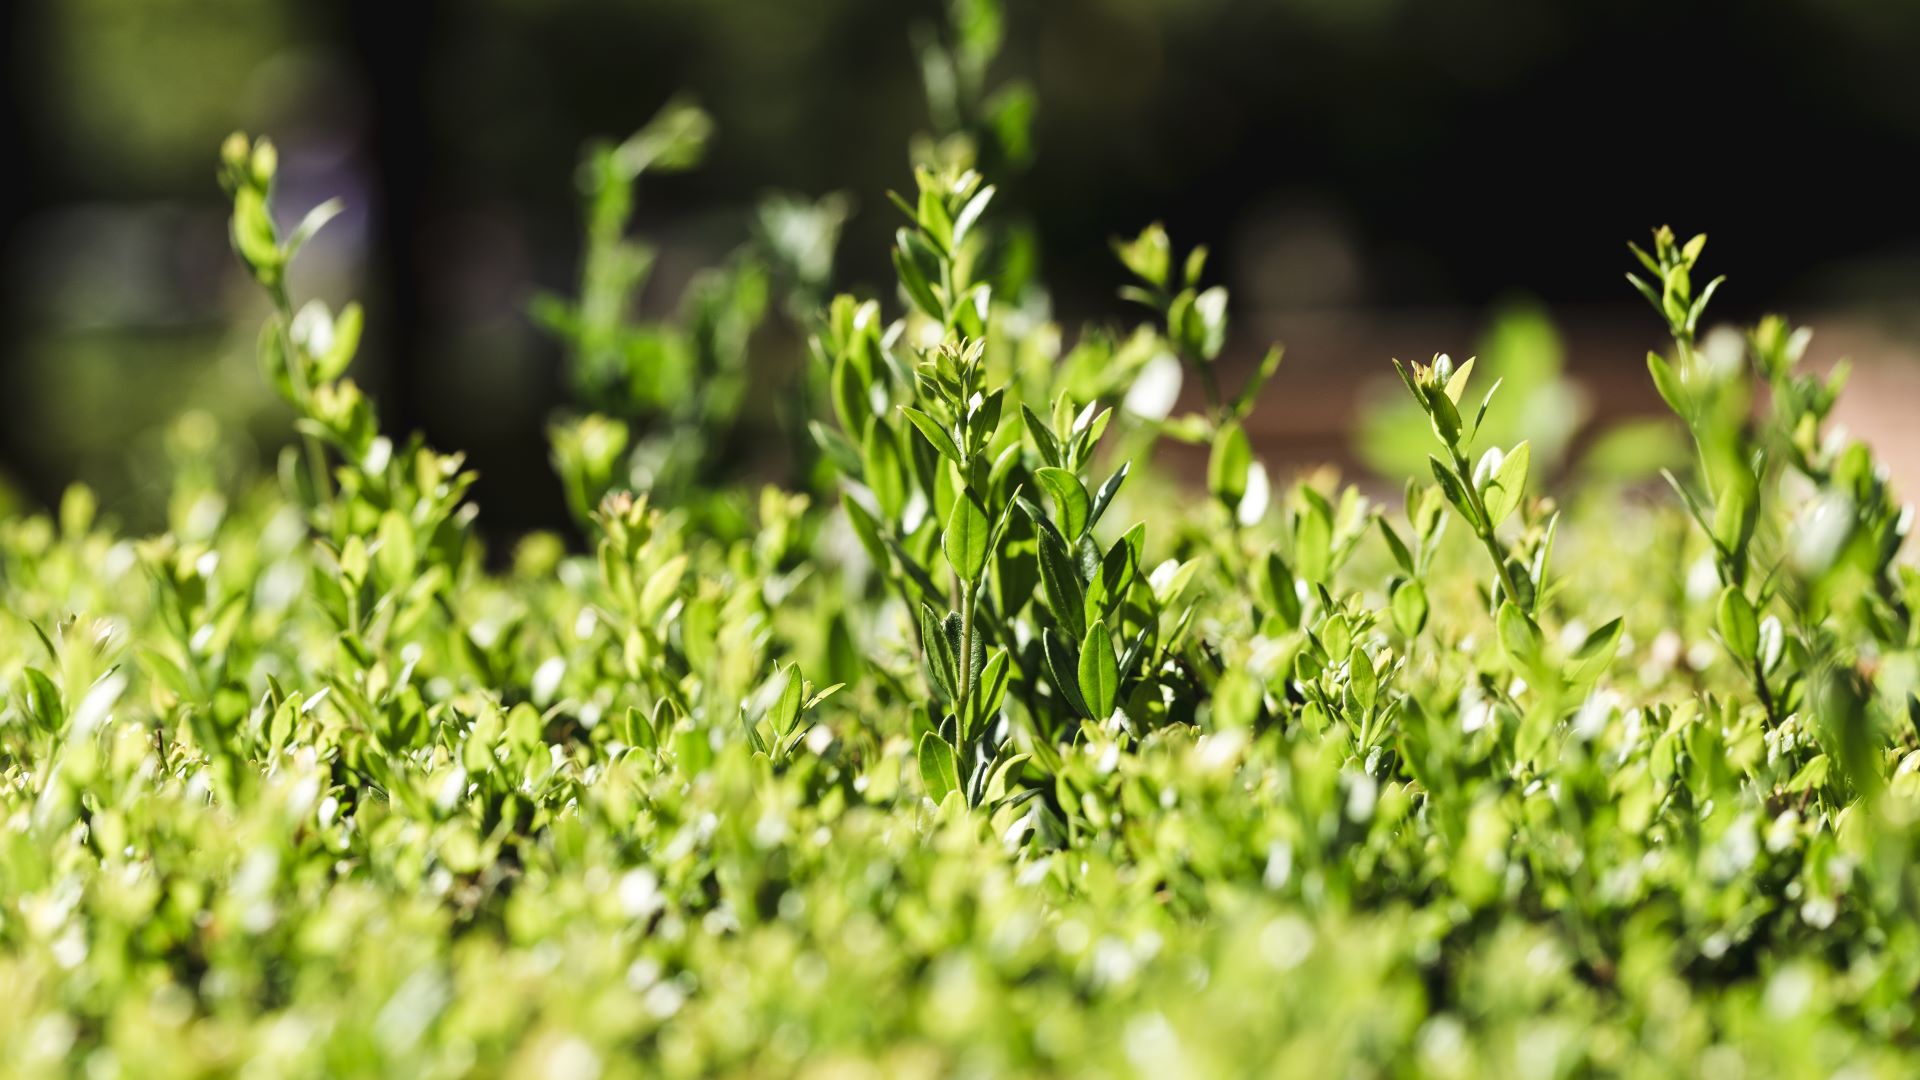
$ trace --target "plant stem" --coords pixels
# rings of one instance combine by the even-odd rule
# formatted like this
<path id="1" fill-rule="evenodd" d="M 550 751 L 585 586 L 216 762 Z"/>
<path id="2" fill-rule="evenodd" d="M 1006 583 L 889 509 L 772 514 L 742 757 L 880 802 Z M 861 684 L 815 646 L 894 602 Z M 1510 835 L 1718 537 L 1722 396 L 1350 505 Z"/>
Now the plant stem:
<path id="1" fill-rule="evenodd" d="M 1769 686 L 1760 658 L 1756 656 L 1752 663 L 1751 673 L 1753 684 L 1771 722 L 1777 725 L 1781 721 L 1776 702 Z"/>
<path id="2" fill-rule="evenodd" d="M 1503 552 L 1500 548 L 1483 497 L 1474 484 L 1470 467 L 1456 447 L 1449 447 L 1455 470 L 1475 515 L 1474 528 L 1494 563 L 1499 581 L 1510 600 L 1519 605 L 1521 595 Z"/>
<path id="3" fill-rule="evenodd" d="M 291 337 L 291 327 L 294 316 L 289 295 L 283 281 L 276 279 L 268 289 L 279 317 L 279 336 L 286 360 L 291 368 L 289 382 L 293 389 L 297 407 L 307 416 L 312 417 L 311 388 L 307 366 Z M 302 430 L 301 438 L 308 467 L 318 503 L 325 504 L 331 501 L 332 489 L 326 466 L 324 450 L 315 436 Z"/>
<path id="4" fill-rule="evenodd" d="M 965 729 L 965 711 L 971 691 L 971 657 L 973 646 L 974 627 L 975 587 L 972 582 L 963 582 L 961 589 L 961 604 L 962 628 L 958 678 L 959 682 L 956 707 L 956 734 L 964 743 L 967 735 Z"/>

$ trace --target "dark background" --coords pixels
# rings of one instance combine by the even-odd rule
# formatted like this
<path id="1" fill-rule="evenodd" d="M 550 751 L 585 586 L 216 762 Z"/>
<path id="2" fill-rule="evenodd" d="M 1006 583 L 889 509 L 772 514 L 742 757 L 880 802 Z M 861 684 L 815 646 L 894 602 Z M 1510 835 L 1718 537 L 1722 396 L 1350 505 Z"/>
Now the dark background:
<path id="1" fill-rule="evenodd" d="M 847 192 L 859 207 L 843 238 L 835 284 L 871 292 L 888 278 L 885 188 L 909 185 L 905 144 L 928 121 L 909 40 L 940 20 L 939 5 L 898 0 L 491 0 L 274 4 L 258 0 L 14 0 L 6 5 L 5 141 L 14 190 L 4 201 L 4 322 L 1 326 L 0 500 L 45 505 L 74 477 L 93 482 L 124 521 L 151 522 L 168 420 L 191 407 L 217 419 L 242 473 L 285 429 L 254 375 L 249 346 L 259 307 L 230 261 L 212 165 L 220 137 L 233 128 L 270 132 L 281 146 L 287 213 L 338 193 L 354 208 L 319 244 L 296 289 L 367 302 L 371 324 L 358 375 L 377 392 L 387 422 L 468 451 L 481 470 L 485 522 L 499 535 L 563 520 L 542 431 L 561 398 L 557 349 L 525 317 L 533 289 L 571 290 L 579 242 L 572 169 L 585 139 L 630 132 L 675 91 L 690 91 L 716 116 L 718 137 L 700 170 L 643 182 L 638 228 L 664 249 L 652 303 L 667 305 L 686 273 L 744 240 L 752 202 L 766 191 Z M 1553 3 L 1536 0 L 1013 0 L 1000 76 L 1028 79 L 1039 94 L 1035 161 L 1002 182 L 1003 209 L 1035 224 L 1056 313 L 1067 324 L 1136 319 L 1118 300 L 1109 237 L 1164 218 L 1178 244 L 1209 243 L 1245 329 L 1316 313 L 1450 326 L 1521 290 L 1576 327 L 1629 323 L 1650 342 L 1657 327 L 1626 290 L 1624 242 L 1660 222 L 1711 234 L 1708 269 L 1731 274 L 1721 313 L 1840 308 L 1902 335 L 1920 318 L 1920 76 L 1920 4 L 1858 0 L 1617 0 Z M 1336 334 L 1291 355 L 1315 393 L 1385 363 Z M 1642 354 L 1622 347 L 1601 361 L 1636 368 Z M 801 362 L 792 340 L 768 345 Z"/>

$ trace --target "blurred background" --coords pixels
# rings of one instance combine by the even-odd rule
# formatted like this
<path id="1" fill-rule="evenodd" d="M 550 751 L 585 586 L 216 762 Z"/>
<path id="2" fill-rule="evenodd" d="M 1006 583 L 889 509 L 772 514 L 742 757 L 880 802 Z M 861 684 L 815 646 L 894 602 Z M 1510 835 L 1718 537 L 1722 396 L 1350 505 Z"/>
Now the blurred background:
<path id="1" fill-rule="evenodd" d="M 1711 234 L 1705 265 L 1731 277 L 1715 306 L 1722 319 L 1778 310 L 1816 326 L 1815 361 L 1851 353 L 1859 370 L 1844 418 L 1909 470 L 1920 454 L 1909 416 L 1920 403 L 1920 209 L 1913 163 L 1920 160 L 1920 4 L 1866 0 L 1459 0 L 1013 0 L 994 78 L 1028 85 L 1036 103 L 1030 160 L 1002 175 L 996 211 L 1031 225 L 1054 316 L 1065 326 L 1135 323 L 1108 241 L 1163 219 L 1178 245 L 1210 244 L 1214 279 L 1233 289 L 1236 363 L 1284 340 L 1289 354 L 1253 421 L 1259 449 L 1280 470 L 1321 461 L 1391 472 L 1411 453 L 1387 358 L 1481 353 L 1503 358 L 1518 423 L 1560 435 L 1566 467 L 1634 469 L 1671 451 L 1642 363 L 1661 326 L 1625 284 L 1626 243 L 1660 223 Z M 295 293 L 365 300 L 369 329 L 355 375 L 376 394 L 386 423 L 470 454 L 487 532 L 502 537 L 566 522 L 566 505 L 548 463 L 545 424 L 566 401 L 561 348 L 528 314 L 536 293 L 576 291 L 583 228 L 575 167 L 589 138 L 626 136 L 682 91 L 712 113 L 716 134 L 699 169 L 642 180 L 634 225 L 660 252 L 643 304 L 669 311 L 694 269 L 721 261 L 766 223 L 755 208 L 776 191 L 813 201 L 839 192 L 849 213 L 829 274 L 832 287 L 879 295 L 890 278 L 888 188 L 911 188 L 906 141 L 931 123 L 915 44 L 938 34 L 944 6 L 916 0 L 343 0 L 8 0 L 3 131 L 12 190 L 0 204 L 0 505 L 48 505 L 73 478 L 99 487 L 105 507 L 134 529 L 158 522 L 168 464 L 180 441 L 211 440 L 235 477 L 257 470 L 284 438 L 286 421 L 255 371 L 251 343 L 264 309 L 230 255 L 214 168 L 218 141 L 232 129 L 271 133 L 281 147 L 283 215 L 337 194 L 350 206 L 297 269 Z M 755 352 L 777 370 L 755 392 L 777 393 L 780 367 L 803 364 L 802 327 L 774 318 Z"/>

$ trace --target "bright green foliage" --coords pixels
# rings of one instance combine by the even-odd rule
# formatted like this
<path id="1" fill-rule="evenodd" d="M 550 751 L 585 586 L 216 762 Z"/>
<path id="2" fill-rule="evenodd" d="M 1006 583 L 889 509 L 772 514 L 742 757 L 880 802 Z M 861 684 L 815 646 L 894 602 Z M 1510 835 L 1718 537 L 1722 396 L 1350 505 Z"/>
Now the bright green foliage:
<path id="1" fill-rule="evenodd" d="M 654 249 L 628 235 L 641 178 L 696 167 L 712 134 L 712 120 L 693 103 L 675 100 L 632 136 L 616 144 L 599 141 L 588 147 L 577 173 L 587 224 L 577 300 L 542 294 L 533 306 L 534 316 L 566 346 L 568 380 L 581 415 L 560 418 L 552 427 L 553 458 L 574 514 L 583 524 L 600 498 L 610 491 L 636 486 L 690 505 L 697 493 L 727 482 L 741 452 L 737 437 L 753 376 L 748 343 L 767 315 L 770 293 L 783 291 L 789 308 L 805 308 L 823 286 L 848 206 L 839 195 L 813 202 L 772 195 L 761 206 L 759 235 L 719 267 L 702 271 L 687 285 L 673 320 L 642 320 L 633 310 L 655 261 Z"/>
<path id="2" fill-rule="evenodd" d="M 1487 384 L 1497 380 L 1502 388 L 1478 427 L 1477 438 L 1467 449 L 1470 458 L 1490 446 L 1529 442 L 1539 465 L 1550 471 L 1560 467 L 1588 415 L 1588 403 L 1582 388 L 1564 376 L 1564 347 L 1559 332 L 1544 310 L 1532 303 L 1518 302 L 1500 306 L 1477 344 L 1476 371 Z M 1358 419 L 1355 447 L 1363 461 L 1383 475 L 1400 475 L 1422 469 L 1432 444 L 1423 431 L 1417 404 L 1396 393 L 1367 402 Z M 1615 448 L 1613 455 L 1624 460 L 1659 460 L 1668 440 L 1662 428 L 1628 424 L 1618 434 L 1638 452 L 1637 457 Z M 1582 466 L 1590 465 L 1612 439 L 1602 439 L 1580 456 Z M 1636 478 L 1652 469 L 1632 471 Z"/>
<path id="3" fill-rule="evenodd" d="M 736 415 L 712 401 L 681 414 L 688 380 L 733 377 L 709 322 L 637 327 L 624 306 L 644 258 L 623 247 L 624 201 L 641 169 L 691 164 L 705 124 L 676 109 L 624 145 L 597 150 L 586 299 L 563 310 L 586 417 L 555 426 L 555 461 L 581 517 L 584 554 L 537 536 L 487 570 L 460 460 L 384 434 L 350 378 L 360 310 L 292 304 L 284 270 L 329 209 L 284 237 L 274 224 L 272 145 L 235 136 L 221 154 L 237 253 L 273 302 L 259 354 L 301 433 L 273 485 L 227 492 L 183 449 L 167 532 L 124 538 L 76 487 L 55 514 L 0 520 L 0 1061 L 17 1076 L 1392 1075 L 1423 1076 L 1910 1075 L 1920 987 L 1919 575 L 1898 558 L 1909 526 L 1867 449 L 1822 431 L 1840 384 L 1798 371 L 1806 336 L 1771 318 L 1747 335 L 1701 328 L 1709 293 L 1690 286 L 1702 245 L 1659 232 L 1637 283 L 1671 326 L 1675 353 L 1648 366 L 1699 451 L 1674 500 L 1574 500 L 1562 515 L 1532 440 L 1481 427 L 1496 392 L 1446 357 L 1400 369 L 1434 453 L 1392 511 L 1316 477 L 1270 495 L 1245 428 L 1278 350 L 1229 398 L 1219 387 L 1227 297 L 1155 227 L 1118 248 L 1155 325 L 1067 337 L 1039 314 L 979 166 L 979 130 L 1009 159 L 1024 98 L 985 87 L 998 9 L 962 2 L 954 41 L 924 47 L 929 77 L 949 79 L 939 153 L 923 153 L 894 246 L 897 292 L 833 298 L 805 314 L 817 406 L 801 428 L 823 459 L 824 486 L 705 492 L 646 478 L 635 433 L 695 448 Z M 1178 492 L 1147 456 L 1161 435 L 1210 445 L 1207 491 Z M 1200 380 L 1202 411 L 1175 418 L 1139 386 L 1173 371 Z M 716 525 L 711 497 L 752 508 L 748 528 Z"/>

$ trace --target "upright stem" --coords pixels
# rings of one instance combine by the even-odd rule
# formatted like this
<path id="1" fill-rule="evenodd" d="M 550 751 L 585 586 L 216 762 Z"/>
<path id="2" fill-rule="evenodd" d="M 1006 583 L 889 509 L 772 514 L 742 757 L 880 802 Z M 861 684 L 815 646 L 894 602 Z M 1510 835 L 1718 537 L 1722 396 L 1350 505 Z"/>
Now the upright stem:
<path id="1" fill-rule="evenodd" d="M 976 588 L 972 582 L 963 582 L 961 588 L 961 610 L 962 620 L 961 651 L 958 676 L 959 682 L 956 709 L 956 734 L 964 737 L 965 711 L 971 691 L 971 658 L 973 647 L 975 598 Z"/>
<path id="2" fill-rule="evenodd" d="M 1473 483 L 1471 468 L 1457 448 L 1451 448 L 1456 473 L 1462 482 L 1467 498 L 1475 513 L 1475 531 L 1483 543 L 1494 563 L 1500 583 L 1508 598 L 1518 605 L 1521 593 L 1496 538 L 1483 497 Z"/>
<path id="3" fill-rule="evenodd" d="M 293 389 L 297 407 L 311 417 L 311 389 L 307 367 L 291 337 L 291 326 L 294 315 L 290 299 L 283 281 L 275 281 L 268 289 L 279 316 L 279 338 L 288 364 L 293 368 L 289 382 Z M 303 430 L 301 436 L 308 468 L 317 498 L 323 503 L 330 502 L 332 495 L 331 484 L 327 471 L 323 449 L 315 436 Z"/>
<path id="4" fill-rule="evenodd" d="M 1751 666 L 1751 675 L 1753 684 L 1770 721 L 1778 724 L 1782 718 L 1779 714 L 1776 702 L 1771 690 L 1760 658 L 1756 656 Z"/>

